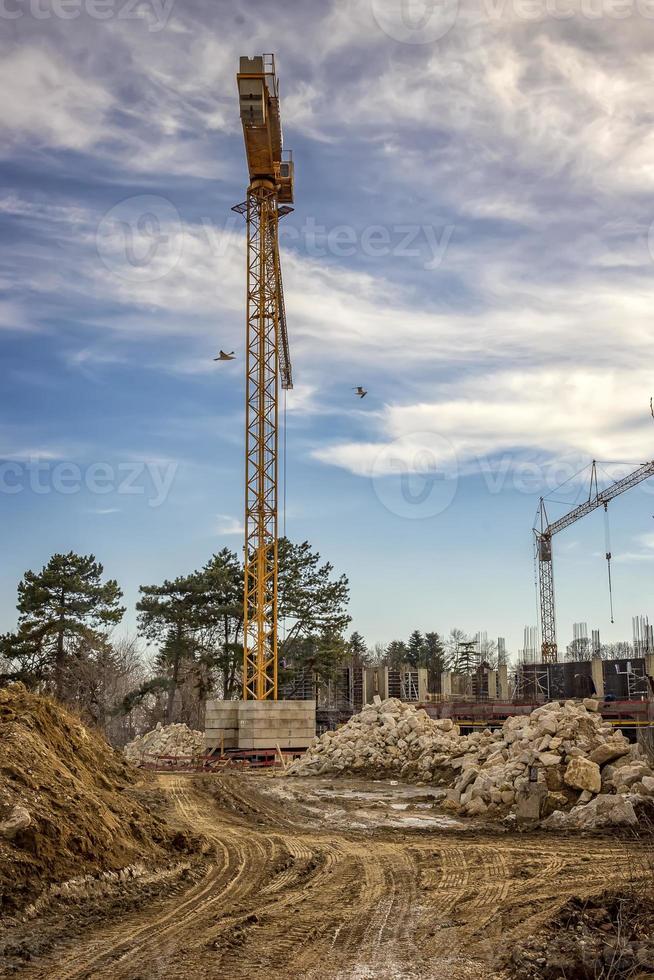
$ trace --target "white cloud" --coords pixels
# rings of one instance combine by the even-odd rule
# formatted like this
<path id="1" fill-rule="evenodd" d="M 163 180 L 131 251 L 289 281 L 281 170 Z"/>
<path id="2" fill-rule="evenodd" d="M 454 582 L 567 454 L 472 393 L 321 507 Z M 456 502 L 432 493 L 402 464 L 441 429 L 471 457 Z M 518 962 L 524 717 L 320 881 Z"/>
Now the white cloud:
<path id="1" fill-rule="evenodd" d="M 636 536 L 635 540 L 638 547 L 634 550 L 614 554 L 612 559 L 615 563 L 626 564 L 630 564 L 654 561 L 654 533 L 648 533 Z"/>
<path id="2" fill-rule="evenodd" d="M 0 61 L 0 86 L 4 92 L 12 91 L 12 97 L 2 100 L 0 107 L 0 126 L 7 136 L 17 139 L 28 136 L 39 145 L 80 150 L 96 145 L 108 133 L 105 118 L 114 101 L 111 95 L 96 81 L 80 76 L 64 58 L 55 56 L 42 47 L 26 46 L 6 53 Z"/>
<path id="3" fill-rule="evenodd" d="M 434 468 L 450 461 L 453 453 L 462 469 L 476 468 L 481 461 L 504 453 L 513 454 L 513 463 L 523 465 L 526 453 L 540 453 L 541 459 L 550 460 L 567 456 L 605 460 L 644 460 L 652 455 L 652 429 L 647 417 L 647 405 L 643 395 L 650 380 L 647 370 L 615 371 L 548 369 L 517 371 L 491 371 L 485 376 L 473 376 L 454 385 L 442 385 L 442 400 L 403 405 L 387 404 L 376 420 L 380 435 L 379 442 L 349 440 L 314 450 L 313 456 L 321 461 L 342 467 L 360 476 L 379 473 L 380 459 L 389 461 L 388 448 L 393 445 L 393 466 L 403 465 L 406 472 L 415 472 L 416 460 L 428 455 Z"/>
<path id="4" fill-rule="evenodd" d="M 219 536 L 240 535 L 244 535 L 244 526 L 238 519 L 229 515 L 218 515 L 214 533 Z"/>
<path id="5" fill-rule="evenodd" d="M 29 331 L 38 329 L 23 307 L 20 302 L 9 300 L 0 300 L 0 330 L 13 331 Z"/>

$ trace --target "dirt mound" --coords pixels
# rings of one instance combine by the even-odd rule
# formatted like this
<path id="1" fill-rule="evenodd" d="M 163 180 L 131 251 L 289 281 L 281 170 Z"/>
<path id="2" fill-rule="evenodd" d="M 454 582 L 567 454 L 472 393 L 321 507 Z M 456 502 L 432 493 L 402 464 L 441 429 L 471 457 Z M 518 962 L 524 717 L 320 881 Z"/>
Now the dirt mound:
<path id="1" fill-rule="evenodd" d="M 587 900 L 571 899 L 542 931 L 514 947 L 507 965 L 509 975 L 517 980 L 559 980 L 563 977 L 579 980 L 596 980 L 599 976 L 618 980 L 634 980 L 654 976 L 654 902 L 646 887 L 637 891 L 631 888 L 621 892 L 610 892 Z"/>
<path id="2" fill-rule="evenodd" d="M 79 720 L 51 700 L 28 692 L 22 684 L 0 689 L 0 912 L 7 912 L 30 901 L 48 884 L 87 874 L 120 869 L 135 863 L 164 858 L 172 835 L 165 824 L 151 812 L 134 791 L 138 775 L 101 736 L 86 729 Z"/>

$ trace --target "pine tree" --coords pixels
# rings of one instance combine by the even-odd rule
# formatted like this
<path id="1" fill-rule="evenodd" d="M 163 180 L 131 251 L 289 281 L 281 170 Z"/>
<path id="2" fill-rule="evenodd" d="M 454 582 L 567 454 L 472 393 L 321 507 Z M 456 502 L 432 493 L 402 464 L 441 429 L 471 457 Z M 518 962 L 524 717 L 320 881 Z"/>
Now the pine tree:
<path id="1" fill-rule="evenodd" d="M 401 640 L 392 640 L 388 645 L 386 649 L 386 664 L 391 669 L 398 669 L 404 664 L 408 663 L 408 651 L 407 644 Z"/>
<path id="2" fill-rule="evenodd" d="M 440 636 L 436 631 L 425 633 L 424 640 L 423 666 L 427 667 L 428 675 L 428 690 L 432 692 L 438 692 L 440 689 L 440 675 L 447 669 L 448 659 L 445 646 Z"/>
<path id="3" fill-rule="evenodd" d="M 167 692 L 165 715 L 166 722 L 172 721 L 172 712 L 183 662 L 193 660 L 197 648 L 193 634 L 199 625 L 196 581 L 193 576 L 179 576 L 174 580 L 165 580 L 161 585 L 141 586 L 139 590 L 141 597 L 137 604 L 139 632 L 150 642 L 159 644 L 159 650 L 155 663 L 158 672 L 165 677 Z"/>
<path id="4" fill-rule="evenodd" d="M 407 646 L 407 661 L 411 667 L 416 668 L 422 666 L 424 651 L 424 640 L 420 630 L 415 630 L 409 638 Z"/>
<path id="5" fill-rule="evenodd" d="M 220 675 L 220 684 L 223 699 L 230 700 L 241 684 L 243 652 L 243 568 L 236 554 L 225 548 L 211 558 L 203 568 L 194 575 L 197 592 L 197 638 L 202 662 L 209 673 L 217 671 Z"/>
<path id="6" fill-rule="evenodd" d="M 279 636 L 280 654 L 289 661 L 299 652 L 298 641 L 302 638 L 326 636 L 341 636 L 351 618 L 346 611 L 349 598 L 349 583 L 345 574 L 333 579 L 333 565 L 328 562 L 321 563 L 321 555 L 317 552 L 313 552 L 309 543 L 294 544 L 285 537 L 279 540 L 279 618 L 282 631 L 286 628 L 286 637 Z"/>
<path id="7" fill-rule="evenodd" d="M 33 685 L 41 685 L 60 699 L 65 699 L 66 666 L 70 658 L 78 657 L 81 646 L 101 648 L 107 641 L 109 628 L 121 621 L 125 610 L 119 603 L 123 595 L 115 580 L 101 581 L 104 569 L 93 555 L 79 556 L 71 551 L 67 554 L 54 554 L 40 572 L 27 571 L 18 587 L 18 631 L 0 639 L 0 652 L 15 668 L 14 675 Z"/>
<path id="8" fill-rule="evenodd" d="M 166 721 L 172 720 L 176 691 L 186 692 L 186 682 L 192 680 L 201 701 L 210 690 L 218 689 L 226 700 L 239 691 L 242 678 L 243 641 L 243 567 L 236 554 L 225 548 L 198 571 L 157 585 L 141 587 L 138 605 L 140 634 L 159 647 L 156 664 L 167 692 Z M 309 668 L 325 678 L 345 657 L 345 645 L 342 634 L 350 619 L 346 611 L 349 589 L 346 576 L 333 577 L 333 565 L 321 562 L 320 555 L 312 550 L 308 542 L 296 545 L 284 538 L 279 541 L 279 606 L 280 628 L 279 642 L 280 676 L 287 681 Z"/>
<path id="9" fill-rule="evenodd" d="M 347 642 L 347 652 L 355 664 L 359 666 L 367 665 L 370 659 L 368 649 L 365 640 L 361 634 L 356 631 L 354 631 Z"/>

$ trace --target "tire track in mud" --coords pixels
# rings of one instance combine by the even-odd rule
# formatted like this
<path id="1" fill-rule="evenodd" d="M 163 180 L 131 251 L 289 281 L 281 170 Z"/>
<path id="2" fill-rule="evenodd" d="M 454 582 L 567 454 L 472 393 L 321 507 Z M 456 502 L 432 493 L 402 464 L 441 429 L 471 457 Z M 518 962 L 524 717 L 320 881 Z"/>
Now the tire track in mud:
<path id="1" fill-rule="evenodd" d="M 88 936 L 62 945 L 57 953 L 28 967 L 20 977 L 77 980 L 88 977 L 127 980 L 183 975 L 203 980 L 269 980 L 362 980 L 366 978 L 491 978 L 496 936 L 505 944 L 537 928 L 573 894 L 588 894 L 600 890 L 624 858 L 645 870 L 644 845 L 585 839 L 582 851 L 577 840 L 538 835 L 522 838 L 464 829 L 405 835 L 379 829 L 365 833 L 307 825 L 307 814 L 265 797 L 254 779 L 202 781 L 186 775 L 161 779 L 178 821 L 204 838 L 213 849 L 203 878 L 174 900 L 162 900 Z"/>
<path id="2" fill-rule="evenodd" d="M 122 968 L 128 959 L 140 959 L 147 955 L 150 945 L 162 949 L 164 960 L 168 952 L 165 945 L 190 929 L 209 912 L 214 913 L 217 906 L 228 904 L 233 907 L 247 893 L 257 886 L 256 869 L 267 869 L 270 864 L 264 841 L 246 834 L 238 834 L 226 827 L 221 835 L 215 833 L 215 826 L 191 798 L 183 780 L 173 779 L 168 787 L 177 810 L 191 828 L 208 836 L 222 860 L 219 865 L 211 864 L 202 882 L 190 890 L 181 902 L 167 903 L 164 910 L 138 920 L 131 928 L 124 925 L 105 931 L 88 944 L 82 943 L 71 957 L 58 958 L 57 965 L 48 967 L 45 973 L 25 974 L 51 978 L 55 980 L 69 980 L 90 975 L 101 976 L 94 970 L 108 960 L 112 961 L 111 977 L 123 976 Z"/>

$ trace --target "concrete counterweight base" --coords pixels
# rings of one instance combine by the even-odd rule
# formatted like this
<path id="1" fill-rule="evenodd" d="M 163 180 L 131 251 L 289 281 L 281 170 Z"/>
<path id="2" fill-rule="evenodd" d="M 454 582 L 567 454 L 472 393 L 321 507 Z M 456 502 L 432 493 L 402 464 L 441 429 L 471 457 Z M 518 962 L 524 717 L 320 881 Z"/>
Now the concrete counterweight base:
<path id="1" fill-rule="evenodd" d="M 305 748 L 315 736 L 315 702 L 311 701 L 208 701 L 206 707 L 205 736 L 205 746 L 207 750 L 219 748 L 245 750 L 279 748 Z"/>

